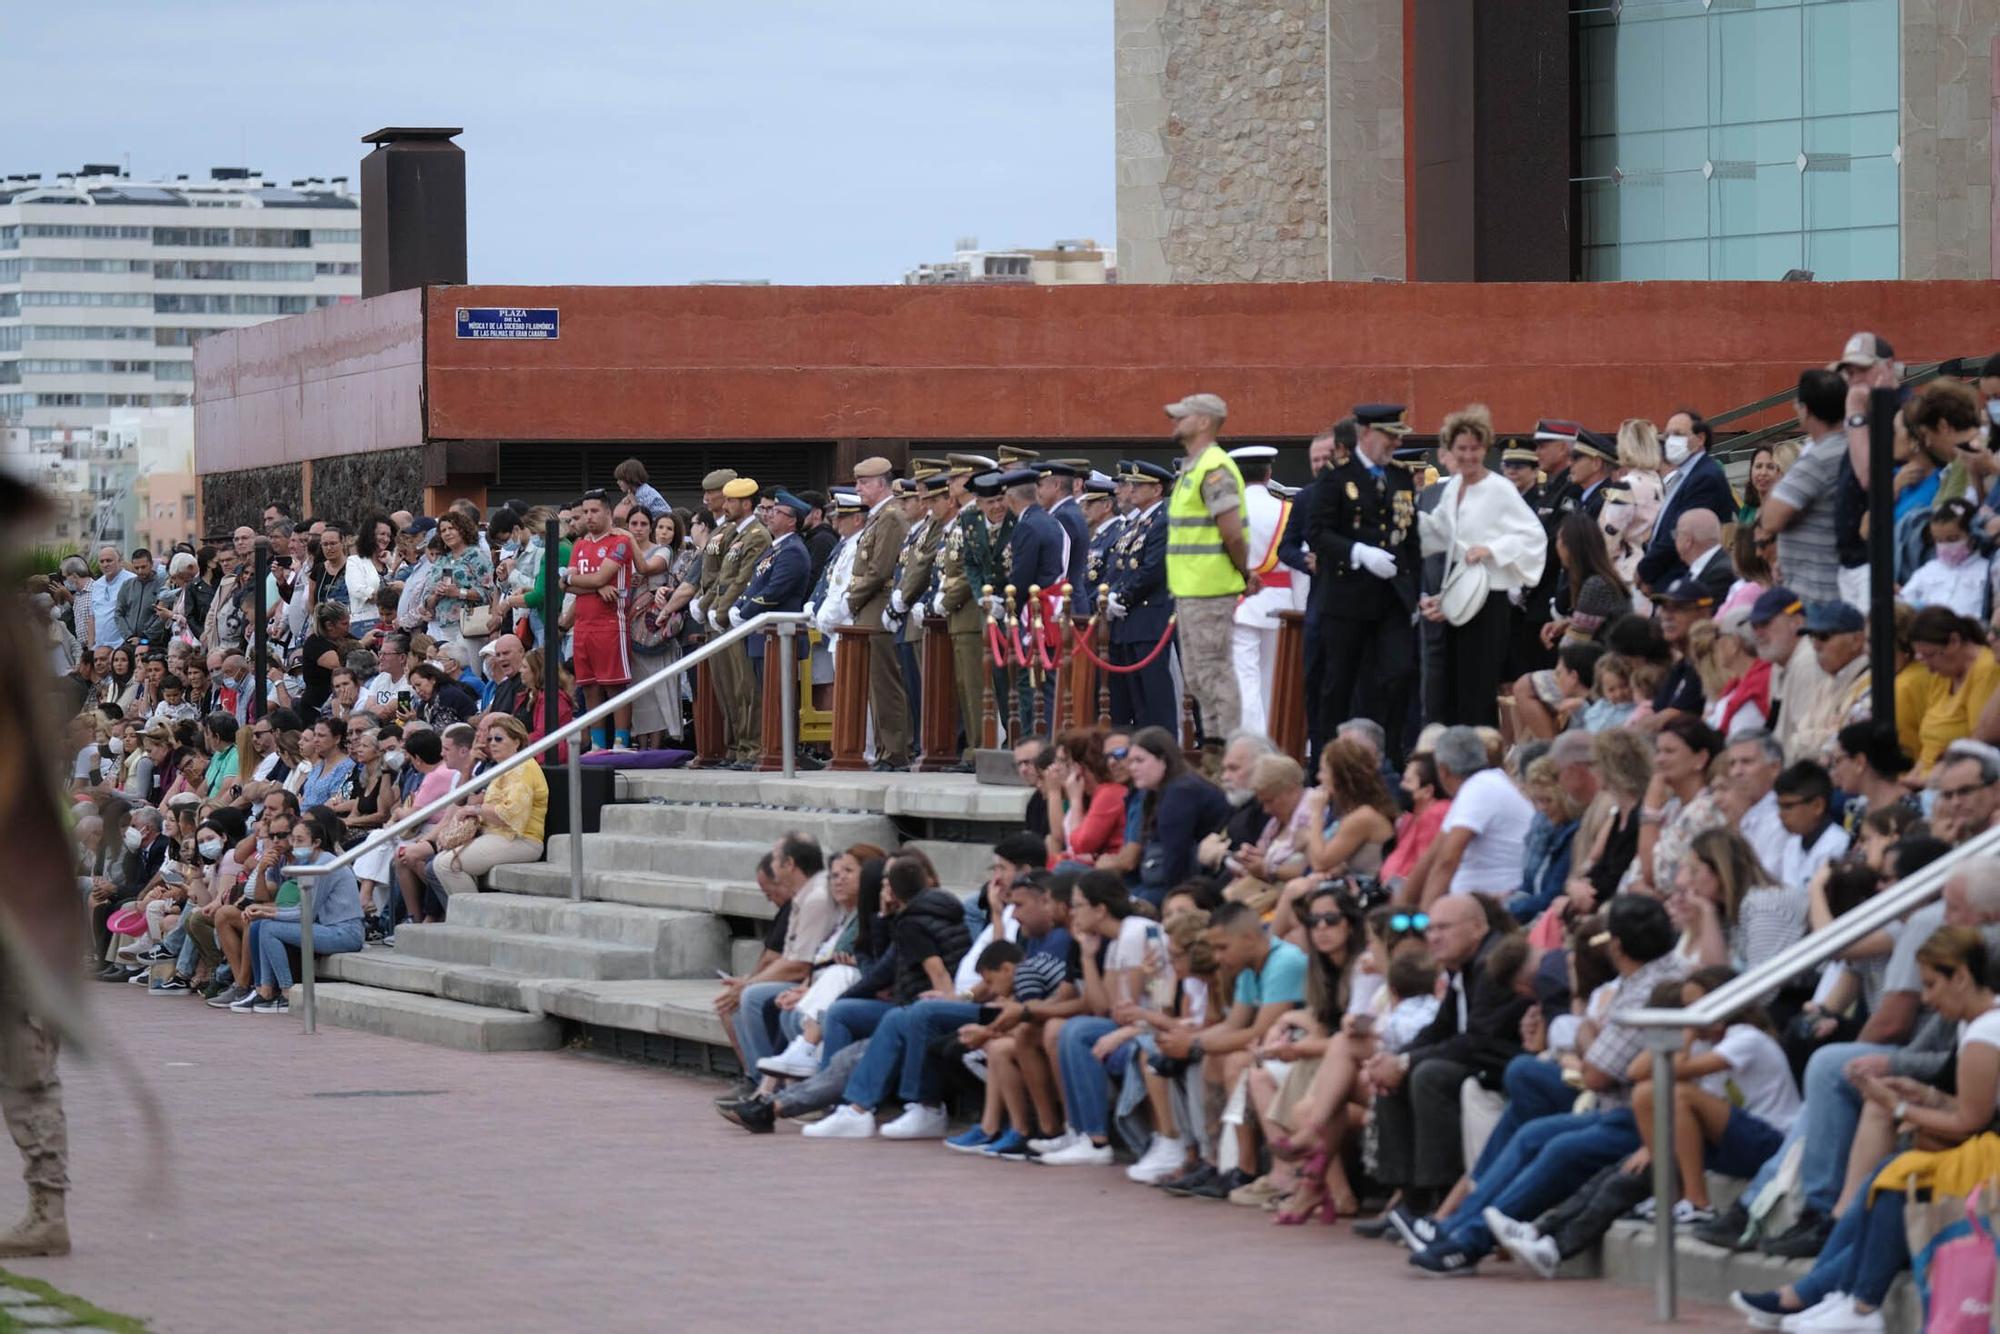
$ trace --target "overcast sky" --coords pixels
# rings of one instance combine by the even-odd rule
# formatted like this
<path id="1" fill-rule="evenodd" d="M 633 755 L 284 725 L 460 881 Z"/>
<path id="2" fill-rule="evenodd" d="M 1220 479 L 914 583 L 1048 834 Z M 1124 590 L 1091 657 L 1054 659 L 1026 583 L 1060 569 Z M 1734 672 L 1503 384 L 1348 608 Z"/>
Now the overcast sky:
<path id="1" fill-rule="evenodd" d="M 344 0 L 336 4 L 272 0 L 74 0 L 64 5 L 13 6 L 5 23 L 5 69 L 15 116 L 0 141 L 0 173 L 73 171 L 86 161 L 127 161 L 134 175 L 203 175 L 215 164 L 261 168 L 269 179 L 357 174 L 361 135 L 385 125 L 461 125 L 468 159 L 470 275 L 473 281 L 645 284 L 760 277 L 783 283 L 892 283 L 917 262 L 947 258 L 961 235 L 990 246 L 1043 245 L 1062 237 L 1114 241 L 1111 0 L 585 0 Z"/>

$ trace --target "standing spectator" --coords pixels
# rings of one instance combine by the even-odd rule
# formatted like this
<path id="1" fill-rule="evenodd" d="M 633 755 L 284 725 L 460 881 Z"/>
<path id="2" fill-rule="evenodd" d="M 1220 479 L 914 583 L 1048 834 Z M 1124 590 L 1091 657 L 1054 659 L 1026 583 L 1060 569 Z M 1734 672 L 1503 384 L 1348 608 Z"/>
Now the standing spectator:
<path id="1" fill-rule="evenodd" d="M 314 718 L 324 711 L 332 694 L 332 679 L 334 671 L 341 670 L 345 654 L 353 647 L 348 610 L 337 603 L 323 602 L 315 610 L 313 619 L 314 631 L 305 641 L 301 653 L 300 669 L 304 680 L 304 690 L 299 702 L 302 715 Z"/>
<path id="2" fill-rule="evenodd" d="M 1664 477 L 1662 499 L 1649 542 L 1635 573 L 1638 585 L 1647 591 L 1664 589 L 1686 572 L 1674 546 L 1681 514 L 1694 509 L 1710 509 L 1721 524 L 1734 518 L 1737 503 L 1722 467 L 1711 455 L 1712 429 L 1699 413 L 1680 407 L 1667 417 L 1661 439 L 1662 460 L 1668 471 Z"/>
<path id="3" fill-rule="evenodd" d="M 1807 601 L 1843 601 L 1837 545 L 1836 493 L 1849 442 L 1843 422 L 1847 388 L 1838 373 L 1815 368 L 1800 375 L 1794 399 L 1796 413 L 1810 441 L 1791 471 L 1786 473 L 1763 504 L 1759 518 L 1759 531 L 1778 537 L 1778 558 L 1788 585 Z"/>
<path id="4" fill-rule="evenodd" d="M 580 503 L 585 532 L 574 545 L 571 563 L 566 567 L 565 584 L 576 595 L 573 646 L 576 682 L 582 689 L 587 708 L 595 708 L 631 682 L 626 597 L 636 556 L 630 536 L 612 529 L 608 499 L 603 491 L 592 491 Z M 610 749 L 631 750 L 631 707 L 629 703 L 614 710 Z M 591 728 L 591 748 L 606 750 L 605 730 L 601 725 Z"/>
<path id="5" fill-rule="evenodd" d="M 163 575 L 156 569 L 152 553 L 144 548 L 135 548 L 131 554 L 130 577 L 119 586 L 117 608 L 117 636 L 120 641 L 138 639 L 146 648 L 162 650 L 167 640 L 167 631 L 159 604 L 165 592 Z"/>
<path id="6" fill-rule="evenodd" d="M 636 458 L 628 458 L 620 463 L 614 471 L 614 478 L 621 492 L 636 508 L 645 511 L 655 522 L 671 513 L 671 507 L 659 491 L 650 484 L 648 471 L 642 461 Z"/>
<path id="7" fill-rule="evenodd" d="M 116 547 L 106 544 L 97 552 L 99 572 L 89 589 L 89 613 L 92 626 L 91 641 L 94 645 L 113 646 L 123 645 L 132 636 L 120 614 L 121 590 L 136 577 L 123 566 L 121 554 Z"/>
<path id="8" fill-rule="evenodd" d="M 464 641 L 463 620 L 473 609 L 487 605 L 492 589 L 492 563 L 481 547 L 475 522 L 455 507 L 439 518 L 436 531 L 445 551 L 442 559 L 435 560 L 425 596 L 429 612 L 433 638 Z"/>

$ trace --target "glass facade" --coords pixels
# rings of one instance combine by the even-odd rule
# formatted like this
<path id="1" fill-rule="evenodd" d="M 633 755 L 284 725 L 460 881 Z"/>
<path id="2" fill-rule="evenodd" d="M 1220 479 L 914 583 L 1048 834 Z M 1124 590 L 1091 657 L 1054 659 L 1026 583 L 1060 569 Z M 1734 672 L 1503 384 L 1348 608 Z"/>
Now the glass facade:
<path id="1" fill-rule="evenodd" d="M 1810 270 L 1818 280 L 1899 278 L 1899 5 L 1890 0 L 1575 0 L 1579 77 L 1582 277 L 1592 280 L 1776 280 L 1792 269 Z"/>

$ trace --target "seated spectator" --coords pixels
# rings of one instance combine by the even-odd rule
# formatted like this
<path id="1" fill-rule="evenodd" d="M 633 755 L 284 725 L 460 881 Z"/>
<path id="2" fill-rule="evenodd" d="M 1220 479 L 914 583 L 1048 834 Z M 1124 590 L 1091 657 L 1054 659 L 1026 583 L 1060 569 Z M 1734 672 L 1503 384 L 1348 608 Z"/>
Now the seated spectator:
<path id="1" fill-rule="evenodd" d="M 1932 767 L 1952 742 L 1971 737 L 2000 685 L 2000 664 L 1987 644 L 1982 622 L 1960 616 L 1944 606 L 1932 606 L 1916 613 L 1909 628 L 1914 660 L 1939 678 L 1921 715 L 1916 775 L 1928 778 Z"/>
<path id="2" fill-rule="evenodd" d="M 1862 1078 L 1868 1118 L 1889 1131 L 1915 1132 L 1924 1151 L 1881 1157 L 1868 1196 L 1851 1201 L 1827 1236 L 1810 1273 L 1774 1291 L 1732 1293 L 1731 1304 L 1755 1320 L 1819 1310 L 1827 1317 L 1813 1329 L 1884 1330 L 1881 1307 L 1895 1278 L 1910 1262 L 1904 1215 L 1911 1193 L 1929 1184 L 1952 1179 L 1954 1164 L 1961 1161 L 1978 1174 L 1990 1160 L 1992 1141 L 1987 1132 L 2000 1105 L 2000 1016 L 1988 943 L 1979 931 L 1947 926 L 1930 934 L 1916 953 L 1924 991 L 1944 1019 L 1959 1026 L 1952 1094 L 1913 1079 L 1871 1073 Z"/>
<path id="3" fill-rule="evenodd" d="M 1802 892 L 1822 866 L 1847 854 L 1850 838 L 1835 817 L 1832 807 L 1833 785 L 1827 771 L 1815 761 L 1800 761 L 1779 774 L 1774 783 L 1781 821 L 1788 834 L 1777 866 L 1769 869 L 1778 883 L 1789 891 Z"/>
<path id="4" fill-rule="evenodd" d="M 726 979 L 714 1006 L 727 1025 L 743 1071 L 759 1071 L 762 1062 L 778 1053 L 782 1042 L 780 997 L 812 978 L 813 962 L 827 939 L 835 933 L 839 912 L 831 893 L 821 845 L 809 834 L 794 831 L 777 841 L 758 866 L 758 885 L 779 912 L 771 927 L 776 943 L 767 935 L 765 955 L 746 976 Z"/>
<path id="5" fill-rule="evenodd" d="M 1899 599 L 1919 611 L 1930 606 L 1941 606 L 1970 621 L 1985 622 L 1988 612 L 1989 558 L 1976 550 L 1970 538 L 1976 503 L 1962 496 L 1940 502 L 1933 511 L 1928 525 L 1934 554 L 1912 574 L 1899 591 Z"/>
<path id="6" fill-rule="evenodd" d="M 347 724 L 343 719 L 321 718 L 311 729 L 305 753 L 313 762 L 301 772 L 299 787 L 291 789 L 297 793 L 302 807 L 308 809 L 333 801 L 347 784 L 354 770 L 354 761 L 346 754 Z"/>
<path id="7" fill-rule="evenodd" d="M 1681 717 L 1662 724 L 1655 739 L 1652 776 L 1642 810 L 1637 852 L 1621 888 L 1662 896 L 1672 884 L 1674 874 L 1695 834 L 1726 823 L 1726 815 L 1708 786 L 1708 772 L 1723 748 L 1720 734 L 1695 717 Z"/>
<path id="8" fill-rule="evenodd" d="M 1672 655 L 1672 663 L 1650 698 L 1650 708 L 1638 710 L 1634 725 L 1651 732 L 1675 717 L 1700 717 L 1708 702 L 1691 649 L 1694 626 L 1708 622 L 1714 613 L 1715 600 L 1707 587 L 1682 576 L 1655 596 L 1661 635 Z"/>
<path id="9" fill-rule="evenodd" d="M 1474 728 L 1450 727 L 1438 738 L 1433 754 L 1451 806 L 1443 822 L 1428 877 L 1416 902 L 1428 908 L 1447 893 L 1504 897 L 1518 890 L 1526 840 L 1534 815 L 1533 806 L 1501 769 L 1493 767 L 1486 745 Z"/>
<path id="10" fill-rule="evenodd" d="M 1901 745 L 1895 726 L 1867 721 L 1845 725 L 1837 733 L 1829 764 L 1831 778 L 1846 798 L 1842 820 L 1851 836 L 1857 834 L 1865 815 L 1898 806 L 1917 816 L 1923 812 L 1919 796 L 1903 786 L 1900 780 L 1915 764 Z"/>
<path id="11" fill-rule="evenodd" d="M 1052 827 L 1047 839 L 1050 863 L 1067 862 L 1088 868 L 1099 857 L 1117 852 L 1124 844 L 1126 822 L 1126 787 L 1113 779 L 1103 748 L 1103 736 L 1094 729 L 1070 728 L 1056 739 L 1057 757 L 1048 770 L 1057 786 L 1056 800 L 1050 802 Z M 1052 812 L 1062 811 L 1058 828 Z"/>
<path id="12" fill-rule="evenodd" d="M 1782 863 L 1785 844 L 1790 835 L 1780 817 L 1778 798 L 1772 787 L 1784 767 L 1783 751 L 1773 734 L 1766 730 L 1740 732 L 1729 739 L 1723 756 L 1727 776 L 1718 788 L 1718 799 L 1728 819 L 1750 845 L 1760 864 L 1774 875 Z"/>
<path id="13" fill-rule="evenodd" d="M 1736 616 L 1727 621 L 1704 621 L 1689 631 L 1689 647 L 1707 702 L 1701 718 L 1726 738 L 1740 731 L 1765 730 L 1772 711 L 1771 697 L 1773 676 L 1771 664 L 1757 656 L 1754 635 L 1744 617 Z"/>
<path id="14" fill-rule="evenodd" d="M 1147 795 L 1142 825 L 1143 849 L 1134 894 L 1157 907 L 1168 889 L 1186 879 L 1194 869 L 1196 845 L 1208 834 L 1222 827 L 1231 817 L 1231 806 L 1221 790 L 1188 767 L 1177 740 L 1162 727 L 1145 727 L 1135 732 L 1127 761 L 1135 788 Z"/>
<path id="15" fill-rule="evenodd" d="M 1308 805 L 1301 766 L 1288 756 L 1272 754 L 1260 757 L 1252 768 L 1251 783 L 1254 803 L 1268 817 L 1255 842 L 1237 848 L 1224 860 L 1223 869 L 1234 877 L 1224 889 L 1225 900 L 1247 902 L 1262 916 L 1271 912 L 1279 900 L 1279 886 L 1311 870 L 1306 845 L 1322 824 L 1320 809 Z"/>
<path id="16" fill-rule="evenodd" d="M 1426 883 L 1429 857 L 1450 806 L 1432 753 L 1417 751 L 1406 765 L 1399 785 L 1409 808 L 1397 818 L 1394 846 L 1381 864 L 1381 882 L 1403 901 L 1415 896 L 1406 886 Z"/>
<path id="17" fill-rule="evenodd" d="M 447 894 L 476 892 L 478 879 L 499 865 L 538 861 L 542 857 L 548 788 L 540 765 L 525 763 L 501 775 L 484 790 L 477 805 L 469 804 L 459 819 L 470 822 L 469 836 L 460 841 L 448 833 L 442 838 L 449 850 L 439 853 L 432 863 L 432 873 Z M 488 714 L 483 727 L 490 760 L 497 765 L 517 754 L 527 742 L 528 731 L 517 719 L 505 714 Z"/>
<path id="18" fill-rule="evenodd" d="M 1508 914 L 1523 925 L 1529 924 L 1562 895 L 1571 875 L 1575 839 L 1584 810 L 1563 787 L 1555 760 L 1544 754 L 1528 764 L 1523 787 L 1537 810 L 1526 841 L 1522 877 L 1517 891 L 1506 899 Z"/>
<path id="19" fill-rule="evenodd" d="M 449 763 L 445 739 L 436 731 L 426 729 L 406 735 L 403 745 L 408 767 L 419 776 L 416 788 L 398 805 L 391 819 L 397 822 L 452 792 L 465 777 L 465 765 Z M 447 808 L 428 817 L 420 837 L 401 839 L 393 855 L 393 867 L 402 901 L 404 919 L 426 922 L 422 876 L 438 851 L 429 837 L 452 811 Z M 393 933 L 386 939 L 393 944 Z M 464 759 L 469 763 L 469 750 Z"/>
<path id="20" fill-rule="evenodd" d="M 293 982 L 286 947 L 301 945 L 301 908 L 295 903 L 282 907 L 276 901 L 254 903 L 243 911 L 248 923 L 245 950 L 254 972 L 255 990 L 226 1007 L 233 1012 L 284 1013 L 290 1008 L 286 994 Z M 314 888 L 313 951 L 317 956 L 358 951 L 364 946 L 364 934 L 358 886 L 351 869 L 343 867 L 323 876 Z M 321 806 L 293 824 L 290 844 L 292 864 L 320 864 L 332 861 L 343 837 L 339 820 Z M 265 870 L 264 878 L 282 891 L 280 865 Z"/>
<path id="21" fill-rule="evenodd" d="M 1572 726 L 1585 732 L 1594 733 L 1626 725 L 1636 714 L 1639 692 L 1632 661 L 1619 654 L 1606 652 L 1598 656 L 1592 677 L 1590 694 Z M 1581 661 L 1581 657 L 1572 659 L 1573 664 Z"/>
<path id="22" fill-rule="evenodd" d="M 419 662 L 410 669 L 410 684 L 413 695 L 412 710 L 433 727 L 440 730 L 454 723 L 467 722 L 479 712 L 475 694 L 452 675 L 432 662 Z"/>
<path id="23" fill-rule="evenodd" d="M 1933 769 L 1931 781 L 1936 797 L 1931 820 L 1932 832 L 1950 844 L 1960 844 L 1991 827 L 2000 801 L 2000 750 L 1980 742 L 1961 740 L 1948 746 Z"/>
<path id="24" fill-rule="evenodd" d="M 1809 893 L 1805 883 L 1794 886 L 1775 884 L 1749 845 L 1736 830 L 1724 826 L 1704 831 L 1692 840 L 1687 858 L 1681 863 L 1667 907 L 1682 935 L 1678 951 L 1689 970 L 1713 967 L 1752 968 L 1803 938 L 1807 929 Z"/>
<path id="25" fill-rule="evenodd" d="M 1232 811 L 1226 822 L 1197 848 L 1197 858 L 1207 871 L 1226 878 L 1222 865 L 1224 857 L 1242 847 L 1256 842 L 1267 825 L 1267 816 L 1255 799 L 1252 775 L 1258 759 L 1278 753 L 1275 744 L 1262 734 L 1242 730 L 1230 737 L 1224 749 L 1217 779 Z"/>
<path id="26" fill-rule="evenodd" d="M 1867 652 L 1865 616 L 1847 603 L 1816 603 L 1807 608 L 1804 621 L 1818 678 L 1811 688 L 1786 692 L 1793 697 L 1787 708 L 1797 708 L 1789 730 L 1788 753 L 1794 759 L 1824 762 L 1837 732 L 1843 727 L 1868 715 L 1872 679 Z"/>
<path id="27" fill-rule="evenodd" d="M 1310 810 L 1299 819 L 1301 846 L 1308 863 L 1304 878 L 1313 883 L 1333 877 L 1374 879 L 1384 873 L 1384 851 L 1393 840 L 1401 847 L 1396 823 L 1403 815 L 1384 782 L 1375 756 L 1359 744 L 1343 736 L 1330 743 L 1320 752 L 1319 785 L 1304 794 L 1303 802 Z M 1412 793 L 1413 807 L 1426 811 L 1437 806 L 1436 815 L 1427 820 L 1413 808 L 1411 825 L 1430 824 L 1432 839 L 1445 814 L 1435 783 L 1435 768 L 1428 757 L 1417 757 L 1410 762 L 1418 780 Z M 1284 935 L 1290 924 L 1274 922 L 1274 928 Z M 1411 833 L 1412 841 L 1422 841 L 1422 833 Z M 1411 856 L 1421 855 L 1421 846 Z"/>

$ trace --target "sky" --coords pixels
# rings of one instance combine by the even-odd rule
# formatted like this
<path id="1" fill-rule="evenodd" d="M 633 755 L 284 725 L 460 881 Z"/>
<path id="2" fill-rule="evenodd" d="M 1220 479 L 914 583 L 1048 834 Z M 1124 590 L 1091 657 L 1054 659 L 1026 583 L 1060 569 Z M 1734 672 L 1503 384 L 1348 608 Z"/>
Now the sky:
<path id="1" fill-rule="evenodd" d="M 560 5 L 512 0 L 172 0 L 70 0 L 70 4 L 11 7 L 0 43 L 0 70 L 15 106 L 41 109 L 0 129 L 0 173 L 73 171 L 86 162 L 122 162 L 137 176 L 204 176 L 212 165 L 255 167 L 273 180 L 358 174 L 362 135 L 388 125 L 457 125 L 467 154 L 469 278 L 480 283 L 656 284 L 751 277 L 792 284 L 893 283 L 917 263 L 949 258 L 960 236 L 997 248 L 1090 237 L 1110 246 L 1114 235 L 1112 0 L 573 0 Z"/>

